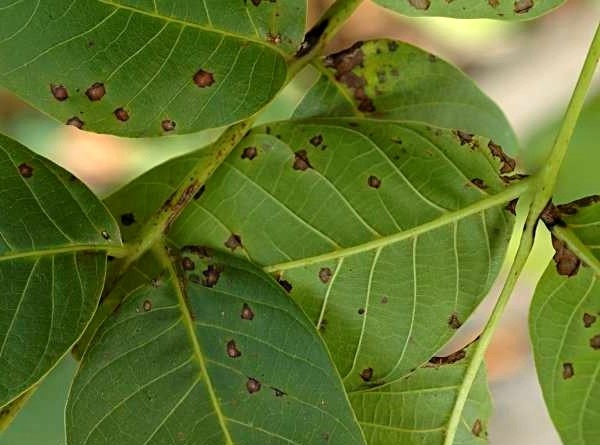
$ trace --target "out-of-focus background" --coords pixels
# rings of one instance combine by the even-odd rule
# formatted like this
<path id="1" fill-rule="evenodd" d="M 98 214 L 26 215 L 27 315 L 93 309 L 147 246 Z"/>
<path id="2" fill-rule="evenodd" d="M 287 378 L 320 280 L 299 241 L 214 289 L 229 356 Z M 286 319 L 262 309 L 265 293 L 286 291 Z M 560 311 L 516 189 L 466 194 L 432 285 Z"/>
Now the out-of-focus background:
<path id="1" fill-rule="evenodd" d="M 529 173 L 541 166 L 550 147 L 600 16 L 600 0 L 569 0 L 565 6 L 543 18 L 531 22 L 507 23 L 485 20 L 405 19 L 366 1 L 331 46 L 330 50 L 339 50 L 358 40 L 379 37 L 390 37 L 409 42 L 433 52 L 459 66 L 476 80 L 482 89 L 496 101 L 505 112 L 519 136 L 521 147 L 505 147 Z M 192 135 L 167 137 L 157 140 L 130 140 L 82 132 L 62 125 L 31 109 L 10 94 L 0 90 L 0 131 L 18 140 L 76 174 L 94 190 L 104 196 L 140 173 L 165 160 L 204 145 L 219 133 L 212 131 Z M 536 282 L 552 256 L 548 234 L 541 228 L 535 254 L 516 290 L 507 313 L 487 355 L 487 362 L 495 406 L 495 414 L 490 427 L 491 445 L 556 445 L 561 444 L 547 415 L 537 383 L 529 346 L 527 322 L 528 305 Z M 77 366 L 68 356 L 49 376 L 13 425 L 0 439 L 0 445 L 64 445 L 64 426 L 63 411 L 70 380 Z M 596 76 L 596 82 L 562 171 L 555 201 L 561 202 L 600 192 L 600 76 Z M 299 82 L 287 88 L 284 94 L 270 106 L 262 119 L 285 119 L 305 91 L 307 83 Z M 501 285 L 500 280 L 489 297 L 463 327 L 453 345 L 463 345 L 479 333 Z M 332 1 L 311 0 L 310 25 Z"/>

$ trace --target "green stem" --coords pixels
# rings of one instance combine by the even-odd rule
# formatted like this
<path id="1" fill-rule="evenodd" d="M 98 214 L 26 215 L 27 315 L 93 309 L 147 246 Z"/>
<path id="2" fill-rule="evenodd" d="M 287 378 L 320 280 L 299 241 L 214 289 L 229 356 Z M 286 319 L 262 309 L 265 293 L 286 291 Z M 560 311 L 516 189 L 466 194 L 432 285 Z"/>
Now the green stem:
<path id="1" fill-rule="evenodd" d="M 583 105 L 588 90 L 600 56 L 600 24 L 597 29 L 579 78 L 566 112 L 558 135 L 544 168 L 535 177 L 537 186 L 529 209 L 523 232 L 515 258 L 510 269 L 509 274 L 498 299 L 475 348 L 459 390 L 450 418 L 445 436 L 444 445 L 453 445 L 456 434 L 469 393 L 483 361 L 487 349 L 513 292 L 515 286 L 529 257 L 534 240 L 534 236 L 539 216 L 546 206 L 552 195 L 558 174 L 566 153 Z"/>

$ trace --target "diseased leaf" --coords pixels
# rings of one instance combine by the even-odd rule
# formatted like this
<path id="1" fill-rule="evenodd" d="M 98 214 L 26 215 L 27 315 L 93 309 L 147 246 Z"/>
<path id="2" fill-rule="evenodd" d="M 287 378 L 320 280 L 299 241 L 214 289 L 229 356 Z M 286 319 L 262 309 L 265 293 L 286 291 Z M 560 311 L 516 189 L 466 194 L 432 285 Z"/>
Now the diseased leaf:
<path id="1" fill-rule="evenodd" d="M 396 380 L 428 360 L 452 335 L 485 296 L 503 260 L 514 217 L 503 206 L 517 195 L 498 175 L 498 170 L 508 173 L 515 165 L 493 142 L 470 135 L 411 123 L 396 123 L 354 119 L 326 119 L 280 123 L 255 129 L 233 152 L 173 226 L 168 237 L 179 246 L 204 245 L 245 257 L 273 274 L 319 328 L 349 391 Z M 115 215 L 133 213 L 140 224 L 148 218 L 148 212 L 172 193 L 174 178 L 183 177 L 202 152 L 176 159 L 144 175 L 106 200 Z M 123 227 L 126 238 L 135 227 Z"/>
<path id="2" fill-rule="evenodd" d="M 452 408 L 465 374 L 469 358 L 469 350 L 460 350 L 446 357 L 434 357 L 431 361 L 400 380 L 379 387 L 354 392 L 349 395 L 352 404 L 369 445 L 386 445 L 391 444 L 414 445 L 437 445 L 442 444 Z M 487 443 L 487 424 L 492 411 L 491 398 L 487 386 L 484 368 L 481 368 L 471 389 L 456 436 L 454 443 L 458 445 L 481 445 Z"/>
<path id="3" fill-rule="evenodd" d="M 104 281 L 106 264 L 106 250 L 121 245 L 118 226 L 103 205 L 82 183 L 59 167 L 4 136 L 0 136 L 0 288 L 0 398 L 0 407 L 4 407 L 40 380 L 68 350 L 82 332 L 95 310 Z"/>
<path id="4" fill-rule="evenodd" d="M 129 293 L 123 305 L 103 326 L 87 351 L 73 385 L 67 408 L 67 437 L 69 445 L 205 443 L 213 445 L 254 444 L 297 444 L 322 443 L 358 445 L 364 442 L 339 378 L 322 341 L 306 316 L 269 276 L 244 261 L 191 246 L 179 253 L 171 250 L 172 259 L 162 254 L 163 270 L 159 280 L 150 281 Z"/>
<path id="5" fill-rule="evenodd" d="M 479 89 L 472 80 L 457 68 L 435 56 L 406 43 L 389 40 L 376 40 L 365 42 L 359 42 L 348 49 L 316 61 L 314 65 L 321 75 L 295 111 L 294 117 L 335 116 L 365 116 L 378 119 L 423 121 L 440 127 L 455 128 L 492 138 L 501 145 L 517 149 L 516 136 L 503 113 L 496 104 Z"/>
<path id="6" fill-rule="evenodd" d="M 549 266 L 538 284 L 530 310 L 530 331 L 538 376 L 550 415 L 565 445 L 596 445 L 600 436 L 600 324 L 600 260 L 600 197 L 594 196 L 557 207 L 553 230 L 560 239 L 554 237 L 553 242 L 556 253 L 553 261 Z"/>
<path id="7" fill-rule="evenodd" d="M 299 45 L 304 30 L 305 0 L 291 0 L 284 2 L 247 2 L 240 0 L 157 0 L 153 2 L 145 0 L 24 0 L 5 4 L 0 15 L 0 83 L 33 105 L 61 121 L 86 130 L 135 137 L 191 132 L 228 124 L 250 116 L 270 101 L 283 84 L 287 75 L 285 61 L 286 54 Z"/>
<path id="8" fill-rule="evenodd" d="M 408 16 L 438 16 L 460 18 L 485 18 L 501 20 L 528 20 L 547 13 L 563 4 L 566 0 L 445 0 L 375 0 L 375 2 L 387 8 Z"/>

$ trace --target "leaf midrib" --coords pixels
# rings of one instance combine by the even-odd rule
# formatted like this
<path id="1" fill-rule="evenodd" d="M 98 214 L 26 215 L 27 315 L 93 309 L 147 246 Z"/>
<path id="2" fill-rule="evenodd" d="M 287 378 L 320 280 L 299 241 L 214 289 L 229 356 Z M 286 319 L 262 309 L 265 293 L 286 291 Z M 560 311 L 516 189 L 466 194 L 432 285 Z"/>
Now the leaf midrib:
<path id="1" fill-rule="evenodd" d="M 6 261 L 31 257 L 35 257 L 54 256 L 66 253 L 72 253 L 88 251 L 91 252 L 108 252 L 120 249 L 120 245 L 110 244 L 75 244 L 62 247 L 41 249 L 28 251 L 10 251 L 0 255 L 0 263 Z"/>

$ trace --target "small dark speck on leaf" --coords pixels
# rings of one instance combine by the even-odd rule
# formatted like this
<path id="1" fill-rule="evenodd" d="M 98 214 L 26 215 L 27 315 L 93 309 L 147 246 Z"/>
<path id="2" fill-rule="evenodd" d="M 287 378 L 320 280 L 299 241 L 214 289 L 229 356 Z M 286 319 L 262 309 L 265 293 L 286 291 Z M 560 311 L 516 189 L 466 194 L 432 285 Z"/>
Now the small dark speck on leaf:
<path id="1" fill-rule="evenodd" d="M 50 87 L 51 92 L 56 100 L 60 101 L 61 102 L 67 100 L 69 96 L 68 91 L 66 87 L 62 85 L 56 85 L 52 84 Z"/>
<path id="2" fill-rule="evenodd" d="M 593 337 L 589 340 L 590 345 L 594 350 L 600 349 L 600 334 Z"/>
<path id="3" fill-rule="evenodd" d="M 251 3 L 255 6 L 259 6 L 261 2 L 261 0 L 251 0 Z"/>
<path id="4" fill-rule="evenodd" d="M 472 427 L 472 434 L 477 437 L 478 437 L 481 435 L 483 428 L 482 423 L 480 419 L 476 419 Z"/>
<path id="5" fill-rule="evenodd" d="M 500 2 L 500 0 L 488 0 L 488 3 L 491 7 L 496 8 L 499 6 Z"/>
<path id="6" fill-rule="evenodd" d="M 378 177 L 371 175 L 371 177 L 370 175 L 367 182 L 368 182 L 369 187 L 377 189 L 381 186 L 381 182 L 383 182 Z"/>
<path id="7" fill-rule="evenodd" d="M 105 240 L 109 240 L 110 239 L 110 235 L 107 231 L 103 231 L 102 230 L 101 235 Z"/>
<path id="8" fill-rule="evenodd" d="M 195 193 L 193 198 L 194 200 L 198 200 L 203 194 L 206 188 L 205 185 L 202 185 L 198 191 L 198 192 Z"/>
<path id="9" fill-rule="evenodd" d="M 308 156 L 306 150 L 300 150 L 295 153 L 295 158 L 293 166 L 294 169 L 304 171 L 312 167 L 309 161 Z"/>
<path id="10" fill-rule="evenodd" d="M 359 315 L 363 315 L 365 313 L 365 309 L 363 308 L 359 308 L 357 312 L 358 312 Z"/>
<path id="11" fill-rule="evenodd" d="M 505 207 L 506 210 L 514 215 L 516 215 L 516 209 L 518 201 L 518 198 L 516 198 L 509 202 Z"/>
<path id="12" fill-rule="evenodd" d="M 473 178 L 471 181 L 471 183 L 480 189 L 485 189 L 489 188 L 487 186 L 483 180 L 479 178 Z"/>
<path id="13" fill-rule="evenodd" d="M 152 308 L 152 302 L 149 300 L 145 300 L 143 303 L 143 309 L 145 312 L 149 312 Z"/>
<path id="14" fill-rule="evenodd" d="M 363 369 L 360 374 L 361 379 L 366 382 L 372 381 L 371 380 L 373 376 L 373 368 L 369 367 L 364 369 Z"/>
<path id="15" fill-rule="evenodd" d="M 287 394 L 283 391 L 277 388 L 272 388 L 274 391 L 276 397 L 282 397 L 286 395 Z"/>
<path id="16" fill-rule="evenodd" d="M 224 243 L 225 247 L 229 248 L 232 252 L 236 250 L 237 248 L 241 248 L 242 246 L 242 241 L 240 236 L 236 234 L 231 234 L 231 235 Z"/>
<path id="17" fill-rule="evenodd" d="M 240 158 L 244 159 L 252 160 L 258 155 L 258 151 L 256 147 L 245 147 Z"/>
<path id="18" fill-rule="evenodd" d="M 20 175 L 25 178 L 31 178 L 33 175 L 34 168 L 29 165 L 25 163 L 23 163 L 18 166 L 18 170 Z"/>
<path id="19" fill-rule="evenodd" d="M 313 146 L 318 147 L 323 141 L 323 136 L 320 134 L 313 136 L 310 140 L 310 142 Z"/>
<path id="20" fill-rule="evenodd" d="M 421 10 L 425 10 L 429 9 L 430 5 L 430 0 L 409 0 L 409 3 L 415 8 Z"/>
<path id="21" fill-rule="evenodd" d="M 186 271 L 191 271 L 195 269 L 195 264 L 191 258 L 187 257 L 183 257 L 182 260 L 181 265 L 182 263 L 182 268 Z"/>
<path id="22" fill-rule="evenodd" d="M 329 282 L 332 276 L 332 272 L 330 268 L 326 267 L 320 269 L 319 274 L 319 278 L 321 282 L 325 284 Z"/>
<path id="23" fill-rule="evenodd" d="M 130 212 L 131 213 L 128 213 L 122 214 L 120 218 L 123 225 L 126 226 L 130 226 L 134 224 L 136 222 L 134 214 Z"/>
<path id="24" fill-rule="evenodd" d="M 207 287 L 213 287 L 217 284 L 220 277 L 220 273 L 222 272 L 222 267 L 214 265 L 208 265 L 207 269 L 202 272 L 203 276 L 204 276 L 202 284 Z"/>
<path id="25" fill-rule="evenodd" d="M 215 82 L 213 74 L 207 71 L 201 69 L 194 75 L 193 80 L 196 85 L 201 88 L 211 87 Z"/>
<path id="26" fill-rule="evenodd" d="M 125 109 L 121 107 L 122 108 L 117 108 L 114 112 L 115 117 L 119 120 L 119 121 L 124 122 L 128 121 L 130 119 L 130 115 L 129 114 Z"/>
<path id="27" fill-rule="evenodd" d="M 383 304 L 387 304 L 389 300 L 387 296 L 383 296 L 380 301 L 382 305 Z"/>
<path id="28" fill-rule="evenodd" d="M 102 99 L 105 95 L 106 93 L 106 89 L 103 83 L 97 82 L 91 86 L 87 89 L 86 93 L 85 93 L 89 100 L 92 101 L 98 101 Z"/>
<path id="29" fill-rule="evenodd" d="M 237 348 L 236 343 L 234 340 L 230 340 L 227 344 L 227 353 L 228 357 L 233 358 L 237 358 L 241 356 L 242 355 L 241 351 Z"/>
<path id="30" fill-rule="evenodd" d="M 518 14 L 526 13 L 531 9 L 532 9 L 534 5 L 534 1 L 532 0 L 518 0 L 514 2 L 514 12 Z"/>
<path id="31" fill-rule="evenodd" d="M 462 324 L 458 317 L 459 316 L 455 313 L 452 313 L 448 320 L 448 325 L 453 329 L 458 329 L 460 328 Z"/>
<path id="32" fill-rule="evenodd" d="M 563 379 L 569 379 L 573 377 L 575 373 L 574 372 L 574 368 L 572 363 L 563 363 L 563 371 L 562 373 Z"/>
<path id="33" fill-rule="evenodd" d="M 162 128 L 165 132 L 169 132 L 175 130 L 176 126 L 176 122 L 172 120 L 168 119 L 161 121 L 161 124 Z"/>
<path id="34" fill-rule="evenodd" d="M 241 314 L 241 318 L 245 320 L 253 320 L 254 316 L 254 313 L 248 304 L 244 303 L 242 309 Z"/>
<path id="35" fill-rule="evenodd" d="M 586 312 L 583 316 L 583 323 L 585 328 L 589 328 L 590 327 L 596 322 L 597 318 L 597 317 L 593 315 Z"/>
<path id="36" fill-rule="evenodd" d="M 277 281 L 283 288 L 286 292 L 290 293 L 292 290 L 292 284 L 286 280 L 279 278 L 278 277 Z"/>
<path id="37" fill-rule="evenodd" d="M 330 438 L 330 434 L 328 432 L 324 432 L 323 434 L 322 432 L 322 437 L 325 442 L 328 442 Z"/>
<path id="38" fill-rule="evenodd" d="M 257 392 L 260 391 L 261 387 L 261 383 L 257 380 L 253 378 L 249 378 L 246 384 L 246 387 L 249 393 L 252 394 Z"/>
<path id="39" fill-rule="evenodd" d="M 80 119 L 77 117 L 72 117 L 66 121 L 66 125 L 73 126 L 79 129 L 82 129 L 84 125 L 84 122 Z"/>
<path id="40" fill-rule="evenodd" d="M 282 42 L 282 39 L 280 34 L 276 34 L 268 33 L 266 37 L 268 42 L 273 44 L 278 45 Z"/>

